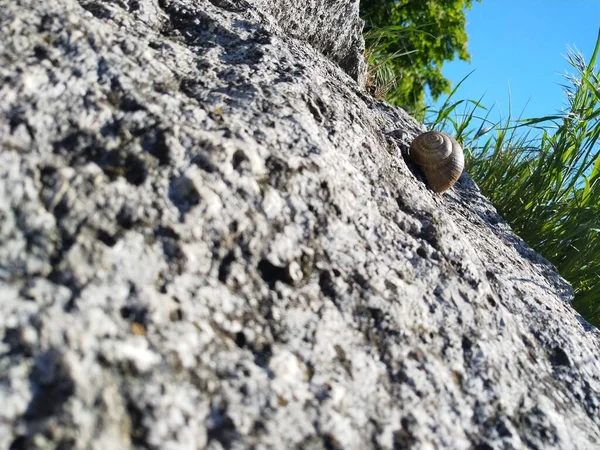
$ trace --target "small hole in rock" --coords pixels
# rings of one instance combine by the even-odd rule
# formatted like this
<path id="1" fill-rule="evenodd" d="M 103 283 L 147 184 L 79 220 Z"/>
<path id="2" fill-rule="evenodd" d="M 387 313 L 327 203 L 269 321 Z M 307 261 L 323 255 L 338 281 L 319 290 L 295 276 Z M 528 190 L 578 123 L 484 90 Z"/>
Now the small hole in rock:
<path id="1" fill-rule="evenodd" d="M 245 347 L 246 343 L 246 338 L 243 332 L 239 331 L 241 332 L 236 333 L 235 340 L 236 345 L 241 348 Z"/>
<path id="2" fill-rule="evenodd" d="M 249 159 L 244 151 L 238 150 L 233 154 L 232 161 L 232 165 L 236 171 L 240 172 L 245 171 L 250 171 L 251 167 Z"/>
<path id="3" fill-rule="evenodd" d="M 97 238 L 107 246 L 112 247 L 116 244 L 117 240 L 113 235 L 104 230 L 98 230 L 97 233 Z"/>

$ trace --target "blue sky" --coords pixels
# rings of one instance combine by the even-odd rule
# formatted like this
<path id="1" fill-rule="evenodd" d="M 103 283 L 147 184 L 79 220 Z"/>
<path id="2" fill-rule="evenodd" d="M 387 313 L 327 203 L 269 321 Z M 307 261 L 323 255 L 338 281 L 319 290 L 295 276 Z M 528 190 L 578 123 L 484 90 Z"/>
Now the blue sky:
<path id="1" fill-rule="evenodd" d="M 588 61 L 592 53 L 600 26 L 600 0 L 483 0 L 467 12 L 467 31 L 469 38 L 470 63 L 459 61 L 447 62 L 443 68 L 443 74 L 455 85 L 471 71 L 476 71 L 461 85 L 455 99 L 478 99 L 484 94 L 483 104 L 487 107 L 496 106 L 497 112 L 504 117 L 509 111 L 509 95 L 511 100 L 513 116 L 518 116 L 525 106 L 523 117 L 536 117 L 557 113 L 566 103 L 560 84 L 565 80 L 560 76 L 567 71 L 573 73 L 564 57 L 569 47 L 579 49 Z"/>

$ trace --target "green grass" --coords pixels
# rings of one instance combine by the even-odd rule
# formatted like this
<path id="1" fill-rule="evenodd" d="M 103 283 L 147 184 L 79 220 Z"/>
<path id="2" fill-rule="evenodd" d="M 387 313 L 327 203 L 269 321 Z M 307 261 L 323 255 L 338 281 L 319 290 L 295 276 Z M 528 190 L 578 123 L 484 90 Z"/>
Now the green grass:
<path id="1" fill-rule="evenodd" d="M 443 106 L 437 111 L 429 111 L 428 120 L 433 128 L 453 134 L 464 146 L 466 152 L 467 170 L 519 236 L 556 266 L 563 277 L 573 285 L 576 294 L 574 305 L 585 318 L 596 326 L 600 325 L 600 73 L 595 67 L 600 48 L 600 33 L 592 56 L 587 63 L 579 53 L 570 51 L 567 58 L 576 75 L 566 78 L 565 92 L 568 106 L 561 114 L 526 119 L 509 117 L 497 124 L 489 120 L 490 111 L 479 101 L 464 100 L 452 101 L 458 85 Z"/>
<path id="2" fill-rule="evenodd" d="M 404 34 L 411 33 L 417 31 L 401 26 L 389 26 L 382 28 L 373 28 L 364 34 L 365 44 L 367 49 L 366 54 L 366 58 L 368 66 L 367 79 L 367 88 L 372 95 L 378 99 L 387 98 L 394 95 L 398 87 L 398 81 L 395 72 L 395 60 L 414 53 L 410 51 L 400 52 L 391 50 L 392 43 L 400 36 Z"/>

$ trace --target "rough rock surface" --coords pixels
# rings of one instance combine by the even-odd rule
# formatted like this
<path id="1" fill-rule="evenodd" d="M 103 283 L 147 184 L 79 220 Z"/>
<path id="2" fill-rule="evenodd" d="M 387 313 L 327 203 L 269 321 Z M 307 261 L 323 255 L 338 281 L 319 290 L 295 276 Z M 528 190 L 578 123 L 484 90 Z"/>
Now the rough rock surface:
<path id="1" fill-rule="evenodd" d="M 342 35 L 334 23 L 357 23 L 355 1 L 322 2 L 324 10 L 291 17 L 279 14 L 264 1 L 208 0 L 0 0 L 0 449 L 194 449 L 198 448 L 415 449 L 588 449 L 600 447 L 600 335 L 569 307 L 570 289 L 553 268 L 515 236 L 465 174 L 454 190 L 441 196 L 429 191 L 402 151 L 421 126 L 401 111 L 369 98 L 341 67 L 343 49 L 327 51 L 327 37 Z M 313 19 L 333 32 L 293 33 L 289 30 L 315 29 Z M 360 41 L 357 28 L 344 44 Z"/>
<path id="2" fill-rule="evenodd" d="M 361 85 L 365 82 L 366 66 L 364 59 L 364 43 L 362 36 L 363 21 L 358 17 L 360 0 L 281 0 L 277 1 L 269 0 L 249 0 L 256 9 L 267 12 L 288 35 L 307 41 L 331 60 L 335 62 Z M 224 0 L 217 0 L 221 5 Z"/>

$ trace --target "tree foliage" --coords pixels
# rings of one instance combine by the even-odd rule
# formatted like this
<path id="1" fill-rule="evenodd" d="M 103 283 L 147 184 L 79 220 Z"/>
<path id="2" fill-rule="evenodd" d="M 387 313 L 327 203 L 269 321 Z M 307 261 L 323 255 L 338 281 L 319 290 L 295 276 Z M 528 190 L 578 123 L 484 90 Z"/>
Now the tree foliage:
<path id="1" fill-rule="evenodd" d="M 467 40 L 465 11 L 471 7 L 473 0 L 361 0 L 361 16 L 366 21 L 365 32 L 367 43 L 367 54 L 370 66 L 369 80 L 371 89 L 376 93 L 383 94 L 389 102 L 403 107 L 419 117 L 424 108 L 424 94 L 427 86 L 434 100 L 442 94 L 449 92 L 450 82 L 442 74 L 443 62 L 452 60 L 457 56 L 462 60 L 468 61 L 470 56 L 467 50 Z"/>

